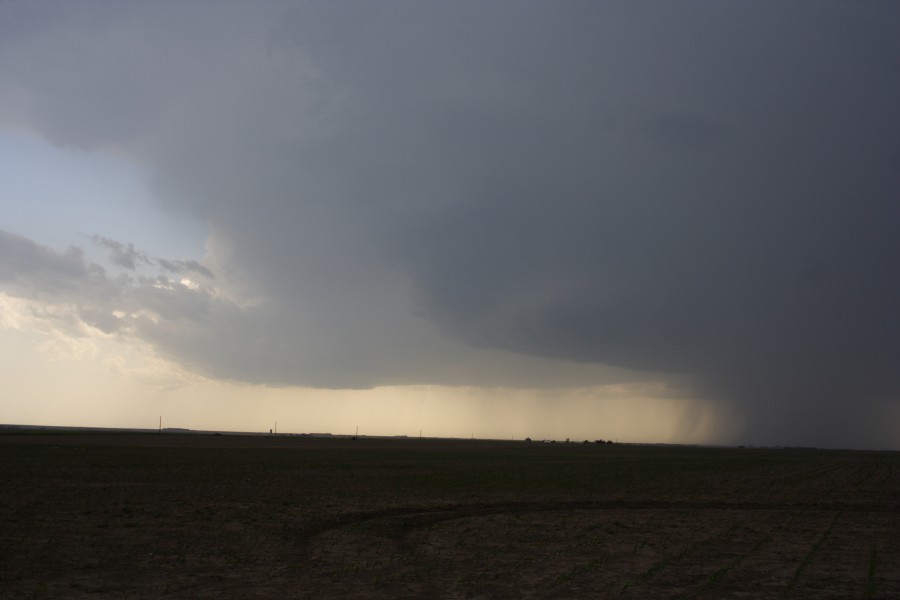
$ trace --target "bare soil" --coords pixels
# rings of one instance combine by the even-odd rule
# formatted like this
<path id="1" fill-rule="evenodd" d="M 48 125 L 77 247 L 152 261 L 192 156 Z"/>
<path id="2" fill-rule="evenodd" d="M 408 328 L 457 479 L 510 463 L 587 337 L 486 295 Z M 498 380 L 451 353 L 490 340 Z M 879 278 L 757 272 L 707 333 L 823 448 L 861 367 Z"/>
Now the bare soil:
<path id="1" fill-rule="evenodd" d="M 0 598 L 703 598 L 900 598 L 900 453 L 800 449 L 756 449 L 398 439 L 331 439 L 278 436 L 0 433 Z"/>

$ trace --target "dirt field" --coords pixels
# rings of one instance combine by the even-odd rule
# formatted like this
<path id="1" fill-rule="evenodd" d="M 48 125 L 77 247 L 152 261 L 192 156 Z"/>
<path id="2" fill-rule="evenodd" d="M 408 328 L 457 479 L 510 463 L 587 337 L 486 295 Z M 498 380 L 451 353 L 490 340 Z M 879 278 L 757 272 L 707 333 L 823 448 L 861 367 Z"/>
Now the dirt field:
<path id="1" fill-rule="evenodd" d="M 0 598 L 809 598 L 900 598 L 900 454 L 809 450 L 727 449 L 512 442 L 287 438 L 197 435 L 33 434 L 0 434 Z"/>

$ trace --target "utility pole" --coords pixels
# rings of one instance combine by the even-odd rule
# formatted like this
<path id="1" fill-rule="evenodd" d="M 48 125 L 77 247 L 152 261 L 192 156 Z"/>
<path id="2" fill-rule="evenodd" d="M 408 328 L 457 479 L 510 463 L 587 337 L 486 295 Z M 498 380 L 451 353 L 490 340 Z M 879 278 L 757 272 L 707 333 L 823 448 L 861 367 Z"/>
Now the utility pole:
<path id="1" fill-rule="evenodd" d="M 161 434 L 161 416 L 160 414 L 159 421 L 159 427 L 158 434 L 162 435 Z"/>

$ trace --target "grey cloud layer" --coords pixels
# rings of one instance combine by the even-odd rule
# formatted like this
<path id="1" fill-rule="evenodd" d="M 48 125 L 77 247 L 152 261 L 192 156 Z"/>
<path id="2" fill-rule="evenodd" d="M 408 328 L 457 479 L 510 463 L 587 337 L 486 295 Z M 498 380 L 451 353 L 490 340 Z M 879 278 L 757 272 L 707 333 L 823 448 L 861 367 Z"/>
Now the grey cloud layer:
<path id="1" fill-rule="evenodd" d="M 0 37 L 0 88 L 10 100 L 0 118 L 20 120 L 57 143 L 124 152 L 154 169 L 153 189 L 168 207 L 205 216 L 212 231 L 205 265 L 235 295 L 258 300 L 253 311 L 198 314 L 189 327 L 147 329 L 144 335 L 170 356 L 218 375 L 261 381 L 337 386 L 413 382 L 508 383 L 540 364 L 609 365 L 691 381 L 695 394 L 732 403 L 749 418 L 748 440 L 857 443 L 867 436 L 891 437 L 877 422 L 900 396 L 895 364 L 900 356 L 898 194 L 900 187 L 899 7 L 887 2 L 728 3 L 705 2 L 502 3 L 274 3 L 261 8 L 245 5 L 121 5 L 98 12 L 79 6 L 47 12 L 19 7 Z M 492 371 L 466 359 L 465 347 L 519 357 Z"/>

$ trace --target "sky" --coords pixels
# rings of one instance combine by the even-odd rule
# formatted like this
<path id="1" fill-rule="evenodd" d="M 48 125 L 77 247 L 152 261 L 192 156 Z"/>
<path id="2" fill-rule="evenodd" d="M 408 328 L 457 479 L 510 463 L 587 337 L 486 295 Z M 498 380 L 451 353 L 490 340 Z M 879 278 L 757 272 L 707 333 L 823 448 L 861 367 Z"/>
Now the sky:
<path id="1" fill-rule="evenodd" d="M 900 37 L 900 3 L 872 0 L 691 0 L 565 1 L 199 2 L 11 2 L 0 4 L 0 377 L 0 423 L 127 427 L 167 426 L 214 430 L 313 432 L 563 439 L 900 449 Z"/>

